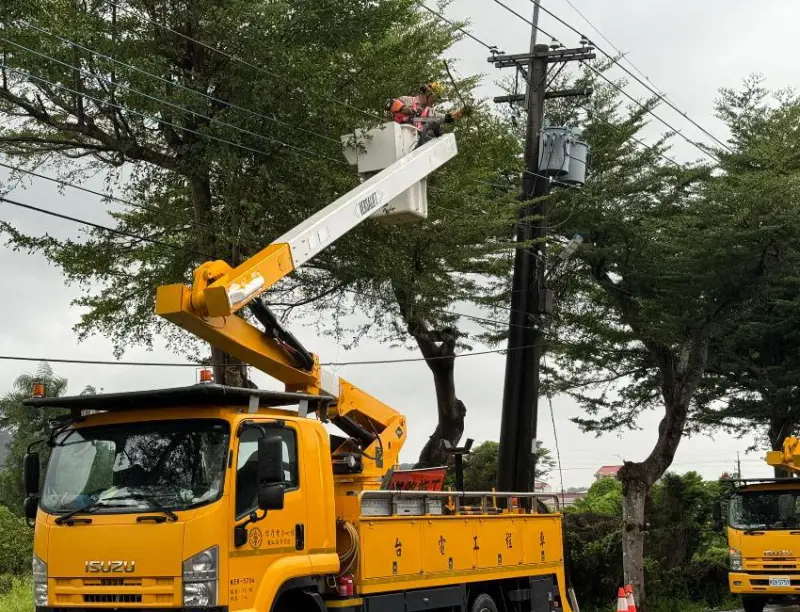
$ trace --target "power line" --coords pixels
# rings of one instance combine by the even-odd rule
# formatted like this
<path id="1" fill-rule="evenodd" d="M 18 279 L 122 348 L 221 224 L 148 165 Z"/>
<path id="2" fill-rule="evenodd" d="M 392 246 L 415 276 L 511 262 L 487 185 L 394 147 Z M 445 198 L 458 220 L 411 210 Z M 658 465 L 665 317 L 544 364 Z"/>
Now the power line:
<path id="1" fill-rule="evenodd" d="M 46 176 L 30 170 L 0 162 L 0 167 L 27 174 L 56 183 L 63 186 L 76 189 L 104 198 L 110 199 L 127 205 L 141 207 L 149 211 L 159 214 L 164 214 L 164 211 L 138 204 L 134 202 L 85 188 L 63 180 Z M 18 202 L 15 205 L 37 212 L 51 216 L 59 217 L 80 224 L 91 226 L 98 229 L 114 233 L 122 233 L 120 230 L 61 214 Z M 439 312 L 467 318 L 486 323 L 507 325 L 507 323 L 487 318 L 445 309 L 435 309 Z M 150 239 L 133 233 L 123 232 L 125 236 L 144 241 L 153 241 Z M 384 299 L 374 294 L 368 294 L 362 291 L 346 290 L 356 295 L 369 295 L 376 299 Z M 158 244 L 171 248 L 186 251 L 184 247 L 167 243 L 158 242 Z M 213 259 L 211 255 L 195 252 L 196 254 Z M 352 280 L 360 280 L 354 275 L 350 275 Z M 369 275 L 369 271 L 361 270 L 362 274 Z M 504 309 L 507 308 L 496 304 L 496 308 Z M 206 224 L 207 229 L 215 229 Z M 401 304 L 411 304 L 409 301 Z"/>
<path id="2" fill-rule="evenodd" d="M 632 140 L 646 149 L 649 150 L 671 164 L 684 169 L 689 169 L 686 165 L 678 162 L 674 159 L 668 156 L 653 145 L 649 145 L 640 139 L 633 135 L 626 135 L 626 140 Z M 619 132 L 623 131 L 622 127 L 607 120 L 600 118 L 603 123 L 608 126 L 613 128 Z M 580 107 L 589 114 L 591 110 L 585 107 Z M 592 116 L 589 118 L 594 121 L 596 117 Z"/>
<path id="3" fill-rule="evenodd" d="M 135 234 L 77 218 L 48 210 L 5 197 L 0 195 L 0 200 L 14 206 L 72 222 L 79 224 L 88 226 L 96 229 L 136 240 L 148 242 L 152 244 L 184 252 L 193 255 L 211 259 L 212 256 L 178 245 L 168 243 L 155 239 Z"/>
<path id="4" fill-rule="evenodd" d="M 582 64 L 606 80 L 609 84 L 668 128 L 687 142 L 715 161 L 720 162 L 719 158 L 705 149 L 704 147 L 679 131 L 641 102 L 629 94 L 621 87 L 606 77 L 599 71 L 582 61 Z M 544 34 L 553 37 L 547 32 L 532 21 L 509 7 L 499 0 L 493 0 L 497 3 L 526 23 Z M 537 0 L 529 0 L 534 4 L 584 38 L 587 38 L 575 28 L 547 9 L 541 6 Z M 594 45 L 596 49 L 612 60 L 613 63 L 619 64 L 615 59 L 596 45 Z M 642 81 L 623 66 L 619 66 L 639 82 Z M 649 91 L 660 98 L 661 95 L 647 86 Z M 693 122 L 686 114 L 678 110 L 683 116 Z M 671 102 L 667 103 L 672 106 Z"/>
<path id="5" fill-rule="evenodd" d="M 478 38 L 470 32 L 457 24 L 442 14 L 428 7 L 425 3 L 420 0 L 414 0 L 416 4 L 437 17 L 444 22 L 448 24 L 474 41 L 483 46 L 492 53 L 498 52 L 498 47 L 487 43 Z"/>
<path id="6" fill-rule="evenodd" d="M 15 355 L 0 355 L 0 360 L 8 361 L 41 362 L 61 363 L 81 365 L 98 365 L 148 367 L 212 367 L 217 364 L 212 364 L 197 362 L 181 363 L 98 360 L 23 356 Z M 326 362 L 319 365 L 327 367 L 338 367 L 358 365 L 377 365 L 401 363 L 422 362 L 434 360 L 463 358 L 468 357 L 502 353 L 508 352 L 509 348 L 504 348 L 456 354 L 451 356 L 437 356 L 428 358 L 422 357 L 342 362 Z M 519 347 L 519 349 L 530 348 L 532 347 Z"/>
<path id="7" fill-rule="evenodd" d="M 221 55 L 231 60 L 251 68 L 278 80 L 285 83 L 287 81 L 280 74 L 273 72 L 234 55 L 214 47 L 204 42 L 175 30 L 166 25 L 160 23 L 145 16 L 136 13 L 129 8 L 118 4 L 111 0 L 108 0 L 108 4 L 117 8 L 142 20 L 183 38 L 213 52 Z M 354 110 L 369 117 L 384 121 L 385 118 L 371 111 L 365 110 L 328 96 L 321 94 L 312 91 L 310 94 L 334 104 Z M 307 93 L 305 89 L 297 87 L 298 91 L 304 94 Z"/>
<path id="8" fill-rule="evenodd" d="M 619 63 L 619 59 L 612 56 L 607 52 L 592 41 L 592 45 L 599 51 L 655 96 L 666 103 L 672 109 L 680 114 L 691 123 L 709 137 L 730 152 L 734 151 L 725 143 L 712 134 L 669 100 L 666 95 L 655 89 L 650 85 L 632 73 L 624 66 Z M 532 4 L 536 5 L 543 11 L 555 19 L 574 33 L 583 38 L 589 40 L 583 33 L 550 10 L 545 7 L 537 0 L 529 0 Z M 604 36 L 595 27 L 583 14 L 578 11 L 572 3 L 567 1 L 587 22 L 617 52 L 619 56 L 624 57 L 624 55 Z M 647 76 L 642 73 L 645 79 L 650 80 Z M 704 153 L 708 154 L 708 152 L 702 149 Z M 689 141 L 696 146 L 696 143 Z M 633 66 L 632 62 L 628 61 Z"/>
<path id="9" fill-rule="evenodd" d="M 157 122 L 190 133 L 249 151 L 267 157 L 273 157 L 270 153 L 190 128 L 167 121 L 154 115 L 149 115 L 109 100 L 104 100 L 35 75 L 26 70 L 17 68 L 0 63 L 0 68 L 7 69 L 26 77 L 74 94 L 101 104 Z M 89 74 L 97 78 L 105 80 L 115 86 L 127 89 L 145 97 L 205 119 L 213 123 L 218 123 L 249 134 L 268 141 L 279 146 L 288 148 L 299 154 L 308 157 L 318 157 L 343 165 L 348 165 L 345 161 L 340 160 L 321 154 L 275 139 L 255 133 L 218 119 L 208 117 L 198 112 L 160 99 L 132 89 L 99 76 Z M 6 42 L 75 70 L 81 69 L 17 44 L 0 36 L 0 41 Z"/>
<path id="10" fill-rule="evenodd" d="M 52 182 L 65 187 L 74 189 L 109 200 L 113 201 L 159 215 L 168 217 L 176 220 L 180 220 L 177 216 L 169 212 L 153 207 L 109 194 L 97 191 L 57 178 L 48 176 L 19 166 L 15 166 L 0 162 L 0 166 L 15 172 L 26 174 L 34 177 Z M 196 228 L 203 228 L 215 231 L 217 230 L 211 225 L 201 223 L 193 219 L 191 221 Z"/>
<path id="11" fill-rule="evenodd" d="M 146 242 L 211 259 L 212 256 L 182 246 L 168 243 L 147 237 L 102 225 L 85 220 L 44 209 L 0 196 L 0 200 L 21 208 L 80 224 L 92 227 L 99 230 Z M 435 311 L 445 314 L 471 319 L 483 323 L 506 326 L 509 324 L 492 319 L 445 309 L 436 308 Z M 347 290 L 344 291 L 357 295 L 368 295 L 376 299 L 383 299 L 379 296 L 361 291 Z M 400 302 L 400 304 L 410 305 L 410 302 Z M 352 280 L 358 280 L 356 276 L 352 276 Z M 0 162 L 1 166 L 8 166 Z M 64 183 L 62 180 L 57 182 Z M 68 187 L 72 185 L 67 183 Z"/>
<path id="12" fill-rule="evenodd" d="M 621 57 L 633 67 L 641 76 L 650 81 L 650 79 L 617 47 L 584 15 L 575 5 L 571 0 L 565 0 L 566 3 L 613 49 Z"/>
<path id="13" fill-rule="evenodd" d="M 506 4 L 500 0 L 492 0 L 497 4 L 527 23 L 533 27 L 538 31 L 544 34 L 554 40 L 555 38 L 553 35 L 543 29 L 532 21 L 522 15 L 518 12 L 511 8 Z"/>
<path id="14" fill-rule="evenodd" d="M 308 134 L 328 141 L 337 145 L 342 146 L 339 141 L 314 131 L 305 129 L 272 116 L 263 114 L 205 93 L 187 86 L 181 83 L 175 82 L 100 52 L 58 35 L 52 32 L 23 20 L 19 20 L 23 25 L 50 36 L 64 43 L 87 52 L 93 55 L 126 67 L 139 73 L 156 79 L 172 87 L 186 91 L 217 103 L 222 104 L 229 108 L 245 112 L 251 115 L 289 128 L 295 131 Z M 115 81 L 114 86 L 125 87 Z M 103 78 L 96 75 L 90 73 L 92 77 Z M 138 92 L 127 87 L 131 91 Z"/>
<path id="15" fill-rule="evenodd" d="M 673 132 L 679 136 L 688 143 L 692 145 L 699 150 L 705 155 L 719 163 L 721 160 L 715 155 L 708 151 L 700 144 L 694 141 L 675 128 L 669 123 L 654 112 L 615 83 L 601 72 L 586 62 L 581 62 L 585 67 L 601 78 L 637 105 L 655 118 Z"/>
<path id="16" fill-rule="evenodd" d="M 645 143 L 641 140 L 630 134 L 627 139 L 633 140 L 647 149 L 655 152 L 661 157 L 670 163 L 677 166 L 686 168 L 685 166 L 667 156 L 662 152 L 658 151 L 653 147 Z M 462 30 L 474 40 L 494 53 L 499 47 L 487 43 L 471 35 L 468 31 Z M 418 4 L 444 21 L 456 27 L 455 24 L 443 15 L 423 5 L 419 0 L 415 0 Z M 532 22 L 509 8 L 505 4 L 499 3 L 542 33 L 549 35 L 548 33 L 540 28 Z M 616 129 L 620 129 L 619 127 L 610 122 L 605 122 Z M 610 83 L 617 89 L 623 91 L 614 83 Z M 526 83 L 530 84 L 527 78 L 523 77 Z M 638 105 L 639 102 L 634 100 Z"/>

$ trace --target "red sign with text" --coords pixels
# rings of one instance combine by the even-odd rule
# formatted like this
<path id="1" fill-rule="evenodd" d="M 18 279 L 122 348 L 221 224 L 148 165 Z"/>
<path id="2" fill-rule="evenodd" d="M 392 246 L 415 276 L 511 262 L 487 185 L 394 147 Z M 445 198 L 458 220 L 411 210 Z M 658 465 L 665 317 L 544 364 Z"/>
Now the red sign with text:
<path id="1" fill-rule="evenodd" d="M 447 471 L 447 467 L 438 467 L 410 470 L 402 470 L 393 472 L 386 488 L 390 490 L 429 491 L 442 491 Z"/>

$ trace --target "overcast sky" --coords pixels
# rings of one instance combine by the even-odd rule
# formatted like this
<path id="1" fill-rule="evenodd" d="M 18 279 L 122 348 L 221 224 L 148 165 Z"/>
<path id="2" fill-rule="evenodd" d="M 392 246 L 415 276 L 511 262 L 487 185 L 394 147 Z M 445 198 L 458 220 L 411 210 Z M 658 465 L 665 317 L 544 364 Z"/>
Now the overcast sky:
<path id="1" fill-rule="evenodd" d="M 800 4 L 788 0 L 757 3 L 741 0 L 668 1 L 616 0 L 572 0 L 574 5 L 681 109 L 721 139 L 725 137 L 724 127 L 713 117 L 713 101 L 719 87 L 737 87 L 746 74 L 763 73 L 773 89 L 793 85 L 797 71 L 789 43 L 800 18 Z M 110 342 L 98 336 L 79 344 L 72 330 L 80 314 L 69 302 L 80 294 L 76 287 L 66 287 L 59 270 L 49 265 L 42 256 L 17 253 L 0 246 L 0 266 L 3 271 L 3 297 L 0 304 L 0 354 L 90 359 L 113 359 Z M 581 412 L 569 399 L 558 397 L 552 401 L 566 487 L 589 484 L 598 466 L 643 459 L 653 446 L 660 414 L 653 412 L 640 419 L 641 430 L 598 438 L 582 433 L 568 420 Z M 412 462 L 435 425 L 435 404 L 432 378 L 423 362 L 402 364 L 342 366 L 338 373 L 409 416 L 410 436 L 401 459 Z M 456 368 L 458 394 L 468 407 L 466 435 L 478 441 L 498 438 L 505 357 L 496 354 L 461 358 Z M 149 368 L 55 364 L 56 373 L 68 377 L 73 393 L 90 383 L 109 392 L 195 383 L 196 371 L 192 368 Z M 695 469 L 710 479 L 732 470 L 739 451 L 745 477 L 770 474 L 759 454 L 744 455 L 752 440 L 735 440 L 721 433 L 714 438 L 698 437 L 682 441 L 673 469 L 678 472 Z M 530 27 L 491 0 L 455 0 L 447 10 L 449 17 L 472 20 L 471 29 L 478 38 L 511 54 L 528 50 Z M 105 205 L 93 196 L 70 193 L 63 196 L 46 184 L 37 183 L 12 194 L 22 201 L 97 222 L 109 223 Z M 339 349 L 333 338 L 317 338 L 314 330 L 298 322 L 291 329 L 325 361 L 360 361 L 409 357 L 416 354 L 366 341 L 353 351 Z M 486 60 L 486 49 L 466 39 L 452 50 L 460 75 L 484 73 L 481 93 L 488 97 L 501 94 L 495 81 L 512 73 L 496 71 Z M 0 217 L 27 232 L 46 232 L 59 236 L 77 236 L 79 229 L 75 225 L 0 203 Z M 612 50 L 564 0 L 543 0 L 543 4 L 604 47 Z M 8 388 L 18 374 L 35 369 L 35 364 L 0 361 L 0 392 Z M 178 362 L 180 358 L 159 347 L 152 352 L 132 347 L 123 358 L 127 360 Z M 543 13 L 539 24 L 568 47 L 579 46 L 578 37 Z M 708 138 L 673 111 L 661 107 L 657 112 L 692 139 L 708 142 Z M 541 402 L 539 437 L 547 447 L 556 448 L 547 401 Z M 698 158 L 699 151 L 676 139 L 673 155 L 682 162 Z M 529 0 L 506 0 L 511 7 L 530 18 L 532 6 Z M 633 82 L 627 90 L 636 97 L 645 97 L 644 89 Z M 661 129 L 654 120 L 647 133 L 654 138 Z M 264 376 L 258 378 L 259 385 L 270 385 Z M 556 473 L 550 479 L 556 488 L 559 480 Z M 274 237 L 264 236 L 265 245 Z M 549 42 L 542 34 L 538 41 Z"/>

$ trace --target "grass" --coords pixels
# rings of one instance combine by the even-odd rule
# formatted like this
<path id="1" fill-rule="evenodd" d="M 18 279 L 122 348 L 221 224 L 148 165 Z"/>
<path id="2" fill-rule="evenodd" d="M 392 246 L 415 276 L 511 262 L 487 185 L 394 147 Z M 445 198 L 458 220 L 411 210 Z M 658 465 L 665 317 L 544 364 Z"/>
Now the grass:
<path id="1" fill-rule="evenodd" d="M 32 598 L 32 580 L 30 576 L 23 578 L 14 578 L 12 584 L 11 590 L 5 594 L 0 595 L 0 611 L 5 612 L 33 612 L 34 608 Z"/>

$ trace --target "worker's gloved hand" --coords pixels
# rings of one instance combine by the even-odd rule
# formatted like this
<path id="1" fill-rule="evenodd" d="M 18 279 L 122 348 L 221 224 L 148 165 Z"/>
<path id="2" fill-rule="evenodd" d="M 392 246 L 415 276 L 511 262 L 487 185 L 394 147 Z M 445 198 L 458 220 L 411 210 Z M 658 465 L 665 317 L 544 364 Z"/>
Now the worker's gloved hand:
<path id="1" fill-rule="evenodd" d="M 455 110 L 447 114 L 450 120 L 451 121 L 458 120 L 469 115 L 470 114 L 469 107 L 463 107 L 465 108 Z"/>

